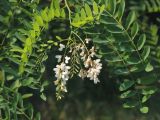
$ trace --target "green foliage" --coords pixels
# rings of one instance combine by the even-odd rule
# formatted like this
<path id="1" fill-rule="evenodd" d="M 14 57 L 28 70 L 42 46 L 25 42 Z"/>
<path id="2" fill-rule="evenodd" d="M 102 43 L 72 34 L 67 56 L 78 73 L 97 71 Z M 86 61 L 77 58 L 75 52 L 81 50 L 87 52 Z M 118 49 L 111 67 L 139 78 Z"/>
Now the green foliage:
<path id="1" fill-rule="evenodd" d="M 123 9 L 121 8 L 125 6 L 125 4 L 123 1 L 119 3 L 115 1 L 108 0 L 108 2 L 106 2 L 106 8 L 102 14 L 99 26 L 97 30 L 96 28 L 97 34 L 94 35 L 94 41 L 99 47 L 99 54 L 101 55 L 102 59 L 105 59 L 108 64 L 108 68 L 113 77 L 114 76 L 118 77 L 122 76 L 122 80 L 125 79 L 129 79 L 126 81 L 121 83 L 120 86 L 120 91 L 123 91 L 121 97 L 127 101 L 124 105 L 124 107 L 128 108 L 132 108 L 138 106 L 139 106 L 141 112 L 147 112 L 148 110 L 141 109 L 142 104 L 146 102 L 148 99 L 144 102 L 141 101 L 141 97 L 143 97 L 143 93 L 141 91 L 145 90 L 150 88 L 150 85 L 158 81 L 158 77 L 155 72 L 154 68 L 151 64 L 151 46 L 146 43 L 146 35 L 144 34 L 140 34 L 139 24 L 138 23 L 136 19 L 136 13 L 133 11 L 129 13 L 126 17 L 126 19 L 123 19 L 122 16 L 125 16 L 124 13 L 119 16 L 119 9 Z M 144 75 L 151 76 L 144 79 Z M 148 84 L 144 83 L 148 81 Z M 94 31 L 95 33 L 95 29 L 93 27 Z M 101 33 L 103 34 L 98 34 Z M 152 87 L 151 88 L 153 91 Z"/>
<path id="2" fill-rule="evenodd" d="M 149 12 L 160 12 L 160 0 L 147 0 L 149 1 L 145 1 L 146 8 L 148 11 Z"/>
<path id="3" fill-rule="evenodd" d="M 99 20 L 99 18 L 102 13 L 104 9 L 104 5 L 103 5 L 99 7 L 96 2 L 93 2 L 93 12 L 91 9 L 89 5 L 87 4 L 85 4 L 84 9 L 83 7 L 80 11 L 80 13 L 76 13 L 75 16 L 72 21 L 74 21 L 70 24 L 73 25 L 75 27 L 81 27 L 87 23 L 93 22 L 95 20 Z"/>
<path id="4" fill-rule="evenodd" d="M 40 11 L 39 13 L 37 12 L 33 14 L 35 14 L 33 18 L 33 23 L 32 21 L 31 25 L 32 23 L 31 28 L 28 34 L 25 35 L 26 39 L 24 45 L 23 51 L 21 57 L 21 59 L 22 63 L 21 61 L 19 72 L 22 73 L 24 72 L 24 67 L 25 65 L 28 61 L 28 57 L 32 54 L 32 50 L 34 46 L 34 45 L 41 34 L 41 33 L 43 30 L 48 28 L 48 23 L 54 19 L 56 17 L 60 17 L 64 18 L 65 16 L 65 14 L 64 9 L 60 9 L 59 3 L 58 0 L 54 0 L 56 1 L 52 1 L 50 8 L 45 8 L 45 9 Z"/>
<path id="5" fill-rule="evenodd" d="M 26 0 L 6 0 L 4 1 L 0 0 L 0 9 L 1 13 L 0 18 L 0 66 L 0 119 L 4 120 L 19 119 L 40 120 L 40 114 L 36 112 L 30 103 L 29 98 L 33 97 L 36 91 L 40 99 L 47 101 L 47 97 L 45 94 L 45 90 L 49 83 L 48 81 L 43 79 L 46 68 L 45 64 L 49 56 L 48 55 L 61 42 L 68 40 L 69 48 L 76 48 L 77 41 L 82 41 L 87 37 L 93 39 L 93 43 L 96 47 L 98 54 L 97 56 L 106 63 L 110 78 L 116 79 L 119 87 L 120 97 L 124 101 L 123 108 L 131 108 L 138 107 L 141 113 L 146 113 L 150 110 L 147 105 L 148 100 L 159 91 L 158 84 L 160 77 L 159 73 L 160 63 L 160 52 L 158 31 L 159 27 L 156 23 L 151 25 L 147 22 L 146 17 L 142 17 L 142 22 L 137 18 L 139 9 L 135 8 L 134 4 L 137 2 L 130 1 L 132 11 L 127 13 L 124 11 L 129 8 L 125 8 L 126 4 L 124 0 L 104 0 L 83 2 L 83 5 L 79 5 L 76 1 L 68 2 L 65 0 L 63 4 L 58 0 L 52 0 L 48 5 L 40 6 L 39 0 L 28 1 Z M 65 37 L 57 34 L 46 33 L 57 28 L 52 28 L 52 24 L 56 25 L 56 21 L 60 21 L 69 26 L 69 29 L 65 29 L 66 34 Z M 71 60 L 71 76 L 73 77 L 80 69 L 78 55 L 77 51 L 72 51 L 71 55 L 73 56 Z M 160 4 L 159 0 L 147 0 L 144 4 L 148 12 L 159 12 Z M 77 7 L 73 9 L 69 5 L 72 3 L 77 3 Z M 50 39 L 47 35 L 48 34 L 52 36 Z M 59 23 L 57 27 L 62 27 Z M 32 92 L 28 92 L 28 90 L 32 89 Z"/>
<path id="6" fill-rule="evenodd" d="M 36 9 L 37 4 L 36 2 L 16 1 L 8 1 L 2 2 L 1 0 L 0 4 L 5 4 L 1 10 L 4 11 L 2 15 L 8 19 L 1 21 L 2 24 L 1 29 L 5 32 L 1 32 L 2 39 L 0 48 L 1 52 L 0 56 L 1 60 L 0 67 L 2 75 L 1 78 L 1 90 L 0 92 L 2 96 L 2 101 L 0 105 L 2 106 L 0 112 L 2 116 L 0 116 L 4 119 L 13 119 L 11 118 L 18 119 L 39 119 L 39 115 L 33 117 L 33 110 L 32 106 L 25 102 L 25 100 L 33 96 L 33 93 L 20 92 L 20 90 L 25 91 L 26 88 L 30 88 L 35 90 L 39 88 L 39 91 L 42 95 L 43 100 L 45 95 L 43 94 L 44 88 L 47 84 L 42 82 L 44 81 L 40 81 L 46 68 L 40 63 L 46 61 L 47 56 L 46 52 L 52 46 L 56 45 L 56 43 L 50 40 L 46 41 L 48 48 L 44 50 L 41 48 L 44 48 L 44 44 L 40 43 L 40 44 L 35 45 L 37 41 L 39 41 L 40 34 L 42 31 L 42 29 L 47 29 L 48 23 L 50 21 L 53 19 L 53 3 L 50 8 L 51 9 L 46 8 L 40 12 L 36 11 L 32 13 L 32 9 Z M 64 12 L 62 12 L 62 18 L 64 18 Z M 29 19 L 33 19 L 33 22 L 29 22 Z M 56 11 L 60 10 L 58 6 Z M 48 15 L 52 17 L 47 18 Z M 30 57 L 30 60 L 27 59 Z M 18 66 L 20 66 L 18 70 Z"/>
<path id="7" fill-rule="evenodd" d="M 132 9 L 140 11 L 147 11 L 149 13 L 160 12 L 160 0 L 140 0 L 142 1 L 135 0 L 131 0 L 133 1 L 129 1 L 132 6 L 129 8 Z"/>

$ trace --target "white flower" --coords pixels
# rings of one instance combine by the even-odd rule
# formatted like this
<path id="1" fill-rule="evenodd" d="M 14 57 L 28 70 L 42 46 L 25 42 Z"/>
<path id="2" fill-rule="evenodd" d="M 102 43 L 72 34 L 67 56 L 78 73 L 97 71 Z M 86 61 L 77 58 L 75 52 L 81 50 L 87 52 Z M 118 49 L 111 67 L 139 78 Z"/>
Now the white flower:
<path id="1" fill-rule="evenodd" d="M 100 63 L 100 59 L 99 59 L 92 61 L 91 67 L 88 69 L 87 73 L 87 77 L 91 79 L 89 80 L 94 80 L 94 82 L 96 85 L 99 81 L 100 82 L 98 78 L 98 74 L 99 75 L 102 68 L 102 64 Z"/>
<path id="2" fill-rule="evenodd" d="M 63 84 L 66 84 L 66 82 L 69 78 L 69 72 L 70 66 L 66 66 L 66 64 L 64 63 L 60 63 L 62 64 L 55 66 L 57 67 L 53 69 L 55 72 L 55 78 L 56 76 L 58 80 L 62 80 Z"/>
<path id="3" fill-rule="evenodd" d="M 81 69 L 78 75 L 79 75 L 79 78 L 80 76 L 83 80 L 86 76 L 87 78 L 87 73 L 86 75 L 87 71 L 82 69 Z"/>
<path id="4" fill-rule="evenodd" d="M 89 56 L 85 62 L 84 61 L 84 65 L 87 69 L 90 65 L 91 63 L 91 58 Z"/>
<path id="5" fill-rule="evenodd" d="M 60 69 L 61 71 L 60 66 L 61 65 L 56 65 L 56 68 L 52 69 L 55 71 L 55 77 L 59 78 L 60 74 Z"/>
<path id="6" fill-rule="evenodd" d="M 100 82 L 98 78 L 95 78 L 94 80 L 94 84 L 98 84 L 96 83 Z"/>
<path id="7" fill-rule="evenodd" d="M 86 38 L 85 41 L 87 44 L 91 41 L 91 38 Z"/>
<path id="8" fill-rule="evenodd" d="M 102 63 L 100 63 L 100 59 L 95 59 L 97 60 L 94 60 L 95 65 L 98 70 L 101 70 L 102 68 Z"/>
<path id="9" fill-rule="evenodd" d="M 57 55 L 54 57 L 58 59 L 58 63 L 61 61 L 62 55 Z"/>
<path id="10" fill-rule="evenodd" d="M 70 57 L 66 56 L 65 59 L 65 63 L 67 64 L 70 59 Z"/>
<path id="11" fill-rule="evenodd" d="M 81 56 L 81 60 L 85 61 L 86 57 L 86 56 L 85 54 L 82 58 Z"/>
<path id="12" fill-rule="evenodd" d="M 80 56 L 84 56 L 85 52 L 85 46 L 83 45 L 80 47 L 81 51 Z"/>
<path id="13" fill-rule="evenodd" d="M 61 85 L 61 89 L 63 92 L 67 92 L 67 89 L 65 85 L 63 85 L 62 87 Z"/>
<path id="14" fill-rule="evenodd" d="M 81 48 L 81 44 L 77 44 L 79 45 L 76 45 L 76 50 L 79 50 Z"/>
<path id="15" fill-rule="evenodd" d="M 91 53 L 90 56 L 93 57 L 95 56 L 95 50 L 94 45 L 90 50 Z"/>
<path id="16" fill-rule="evenodd" d="M 61 90 L 61 91 L 66 92 L 67 92 L 67 89 L 64 83 L 62 82 L 60 86 Z"/>
<path id="17" fill-rule="evenodd" d="M 61 47 L 57 50 L 62 51 L 63 51 L 63 50 L 65 47 L 66 46 L 62 44 L 58 45 Z"/>
<path id="18" fill-rule="evenodd" d="M 72 49 L 70 49 L 69 52 L 70 54 L 72 51 Z"/>

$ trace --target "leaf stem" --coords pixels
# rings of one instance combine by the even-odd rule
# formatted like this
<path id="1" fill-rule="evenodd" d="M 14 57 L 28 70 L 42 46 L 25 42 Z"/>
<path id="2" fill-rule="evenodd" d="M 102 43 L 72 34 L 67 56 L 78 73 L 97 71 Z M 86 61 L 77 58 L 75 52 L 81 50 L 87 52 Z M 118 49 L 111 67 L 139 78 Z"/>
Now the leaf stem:
<path id="1" fill-rule="evenodd" d="M 65 4 L 67 8 L 69 16 L 70 27 L 72 30 L 71 22 L 72 24 L 71 17 L 71 11 L 67 2 L 67 0 L 65 0 Z"/>

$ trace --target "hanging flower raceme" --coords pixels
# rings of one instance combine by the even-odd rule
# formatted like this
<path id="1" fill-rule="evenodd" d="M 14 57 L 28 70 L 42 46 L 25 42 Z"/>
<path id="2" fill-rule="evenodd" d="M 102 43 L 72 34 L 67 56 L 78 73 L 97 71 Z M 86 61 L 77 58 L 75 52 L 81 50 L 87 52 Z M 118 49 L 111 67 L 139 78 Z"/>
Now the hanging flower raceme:
<path id="1" fill-rule="evenodd" d="M 99 82 L 100 82 L 98 78 L 99 75 L 102 68 L 102 64 L 100 63 L 100 59 L 95 59 L 94 61 L 93 57 L 94 58 L 96 54 L 95 52 L 95 48 L 93 46 L 88 52 L 88 53 L 87 57 L 84 57 L 84 54 L 80 54 L 82 58 L 80 59 L 82 59 L 84 63 L 85 71 L 84 69 L 80 70 L 79 76 L 84 79 L 86 77 L 90 79 L 90 80 L 94 80 L 95 85 L 96 84 Z M 84 50 L 83 53 L 85 53 Z M 86 72 L 81 72 L 84 71 Z M 86 73 L 87 71 L 87 75 Z"/>
<path id="2" fill-rule="evenodd" d="M 55 58 L 57 59 L 58 65 L 53 69 L 55 73 L 55 76 L 57 80 L 54 82 L 56 86 L 57 96 L 58 99 L 61 99 L 63 93 L 66 92 L 67 92 L 67 90 L 66 86 L 67 82 L 72 75 L 70 74 L 76 74 L 83 79 L 85 78 L 89 78 L 89 79 L 94 81 L 95 85 L 96 84 L 101 81 L 98 78 L 99 75 L 102 68 L 102 64 L 100 63 L 100 59 L 96 59 L 96 53 L 95 48 L 93 45 L 89 50 L 87 47 L 91 41 L 91 39 L 90 38 L 86 38 L 84 42 L 80 43 L 75 43 L 75 42 L 70 45 L 70 44 L 65 45 L 61 44 L 59 44 L 59 49 L 58 47 L 59 52 L 61 52 L 65 55 L 56 55 Z M 80 70 L 79 67 L 76 66 L 80 66 Z M 76 67 L 76 71 L 75 69 Z"/>
<path id="3" fill-rule="evenodd" d="M 100 63 L 100 59 L 96 59 L 96 60 L 91 61 L 91 66 L 88 70 L 87 73 L 87 77 L 91 79 L 89 80 L 94 80 L 94 83 L 97 84 L 97 82 L 100 82 L 98 78 L 98 74 L 99 75 L 102 68 L 102 64 Z"/>

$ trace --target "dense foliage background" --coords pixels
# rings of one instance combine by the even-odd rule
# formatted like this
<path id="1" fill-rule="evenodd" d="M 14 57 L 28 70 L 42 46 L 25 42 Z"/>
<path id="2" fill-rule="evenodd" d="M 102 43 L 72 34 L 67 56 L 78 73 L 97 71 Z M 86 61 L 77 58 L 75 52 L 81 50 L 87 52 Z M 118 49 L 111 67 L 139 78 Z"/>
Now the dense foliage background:
<path id="1" fill-rule="evenodd" d="M 82 120 L 160 120 L 159 92 L 160 82 L 160 46 L 159 37 L 160 33 L 159 29 L 160 23 L 160 0 L 130 0 L 128 1 L 120 0 L 35 0 L 0 0 L 0 119 L 5 120 Z M 96 50 L 96 58 L 100 58 L 103 65 L 99 78 L 100 82 L 95 84 L 87 78 L 83 79 L 77 76 L 80 66 L 77 62 L 79 53 L 75 54 L 70 64 L 72 71 L 73 77 L 67 81 L 67 87 L 68 91 L 65 95 L 54 83 L 56 79 L 53 69 L 58 64 L 55 56 L 61 53 L 58 50 L 60 43 L 69 44 L 69 48 L 72 48 L 85 40 L 87 38 L 92 40 L 88 47 L 95 46 Z M 62 99 L 57 101 L 57 98 L 64 96 Z"/>

